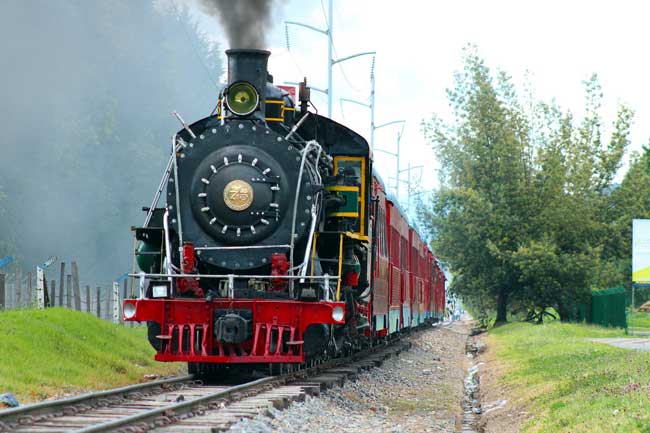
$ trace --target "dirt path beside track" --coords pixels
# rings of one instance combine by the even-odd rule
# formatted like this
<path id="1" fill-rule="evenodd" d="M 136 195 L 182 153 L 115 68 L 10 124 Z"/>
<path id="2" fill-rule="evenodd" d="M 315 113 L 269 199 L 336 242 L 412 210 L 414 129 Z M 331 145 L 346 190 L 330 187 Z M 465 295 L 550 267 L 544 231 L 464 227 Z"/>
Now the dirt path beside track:
<path id="1" fill-rule="evenodd" d="M 479 374 L 481 386 L 480 395 L 482 407 L 482 412 L 479 422 L 479 433 L 519 433 L 524 423 L 531 417 L 526 411 L 523 401 L 515 400 L 510 396 L 507 388 L 499 380 L 506 372 L 506 365 L 496 357 L 495 351 L 486 334 L 482 334 L 478 337 L 485 346 L 486 350 L 475 359 L 479 365 Z"/>

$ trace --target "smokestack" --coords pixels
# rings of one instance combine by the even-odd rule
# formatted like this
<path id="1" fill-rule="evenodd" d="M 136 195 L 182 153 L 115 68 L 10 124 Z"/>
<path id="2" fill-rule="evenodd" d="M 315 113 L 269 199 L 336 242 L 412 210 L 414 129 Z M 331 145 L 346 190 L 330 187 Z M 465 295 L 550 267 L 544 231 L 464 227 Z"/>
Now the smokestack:
<path id="1" fill-rule="evenodd" d="M 256 89 L 260 98 L 260 111 L 262 114 L 262 118 L 264 118 L 265 109 L 266 91 L 268 71 L 267 70 L 269 51 L 253 49 L 232 49 L 225 51 L 228 58 L 228 86 L 239 81 L 245 81 L 251 83 Z"/>

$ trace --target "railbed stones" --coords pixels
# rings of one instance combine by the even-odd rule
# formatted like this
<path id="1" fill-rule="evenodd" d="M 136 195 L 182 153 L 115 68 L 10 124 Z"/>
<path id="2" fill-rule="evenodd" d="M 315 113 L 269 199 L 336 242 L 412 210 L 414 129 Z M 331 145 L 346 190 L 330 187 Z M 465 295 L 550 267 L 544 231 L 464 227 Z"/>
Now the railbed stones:
<path id="1" fill-rule="evenodd" d="M 411 350 L 389 359 L 378 356 L 376 362 L 384 362 L 380 368 L 373 368 L 374 362 L 368 359 L 344 366 L 358 368 L 357 381 L 348 381 L 342 386 L 335 386 L 321 393 L 320 398 L 308 396 L 304 402 L 295 402 L 286 410 L 281 412 L 273 411 L 270 416 L 262 416 L 240 421 L 232 426 L 228 432 L 232 433 L 255 432 L 274 432 L 278 433 L 301 432 L 309 433 L 342 432 L 456 432 L 456 424 L 460 425 L 462 413 L 460 403 L 463 396 L 463 383 L 467 329 L 455 327 L 451 329 L 429 329 L 408 337 L 413 343 Z"/>

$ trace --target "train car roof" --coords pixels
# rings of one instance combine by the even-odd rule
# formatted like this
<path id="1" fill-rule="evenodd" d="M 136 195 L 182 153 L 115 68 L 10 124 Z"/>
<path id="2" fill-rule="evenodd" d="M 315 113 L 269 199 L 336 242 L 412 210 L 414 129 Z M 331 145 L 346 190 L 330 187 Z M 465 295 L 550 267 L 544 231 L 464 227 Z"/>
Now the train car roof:
<path id="1" fill-rule="evenodd" d="M 440 267 L 440 261 L 432 251 L 428 241 L 415 226 L 399 201 L 395 195 L 386 188 L 386 184 L 377 170 L 373 167 L 372 171 L 372 175 L 383 188 L 386 193 L 386 200 L 392 203 L 397 209 L 406 222 L 410 230 L 414 231 L 426 249 Z"/>
<path id="2" fill-rule="evenodd" d="M 410 230 L 412 230 L 416 233 L 422 244 L 426 246 L 427 251 L 431 252 L 435 259 L 428 242 L 416 228 L 404 208 L 400 203 L 395 195 L 386 188 L 383 180 L 377 171 L 373 168 L 372 173 L 377 182 L 381 184 L 386 194 L 386 200 L 392 203 L 394 207 L 398 209 L 399 213 L 406 222 Z"/>
<path id="3" fill-rule="evenodd" d="M 411 227 L 411 224 L 408 216 L 404 209 L 399 202 L 394 194 L 387 188 L 386 189 L 386 184 L 381 176 L 377 170 L 373 166 L 372 171 L 372 175 L 383 188 L 386 196 L 386 200 L 391 202 L 400 212 L 402 218 L 406 220 L 407 224 Z"/>

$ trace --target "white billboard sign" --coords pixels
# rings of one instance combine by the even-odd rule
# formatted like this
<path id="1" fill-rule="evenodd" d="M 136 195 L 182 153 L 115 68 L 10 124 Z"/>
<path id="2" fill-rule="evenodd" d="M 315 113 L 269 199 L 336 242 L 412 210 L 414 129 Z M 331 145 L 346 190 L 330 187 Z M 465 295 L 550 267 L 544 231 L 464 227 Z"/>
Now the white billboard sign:
<path id="1" fill-rule="evenodd" d="M 636 283 L 650 283 L 650 219 L 633 219 L 632 265 L 632 281 Z"/>

